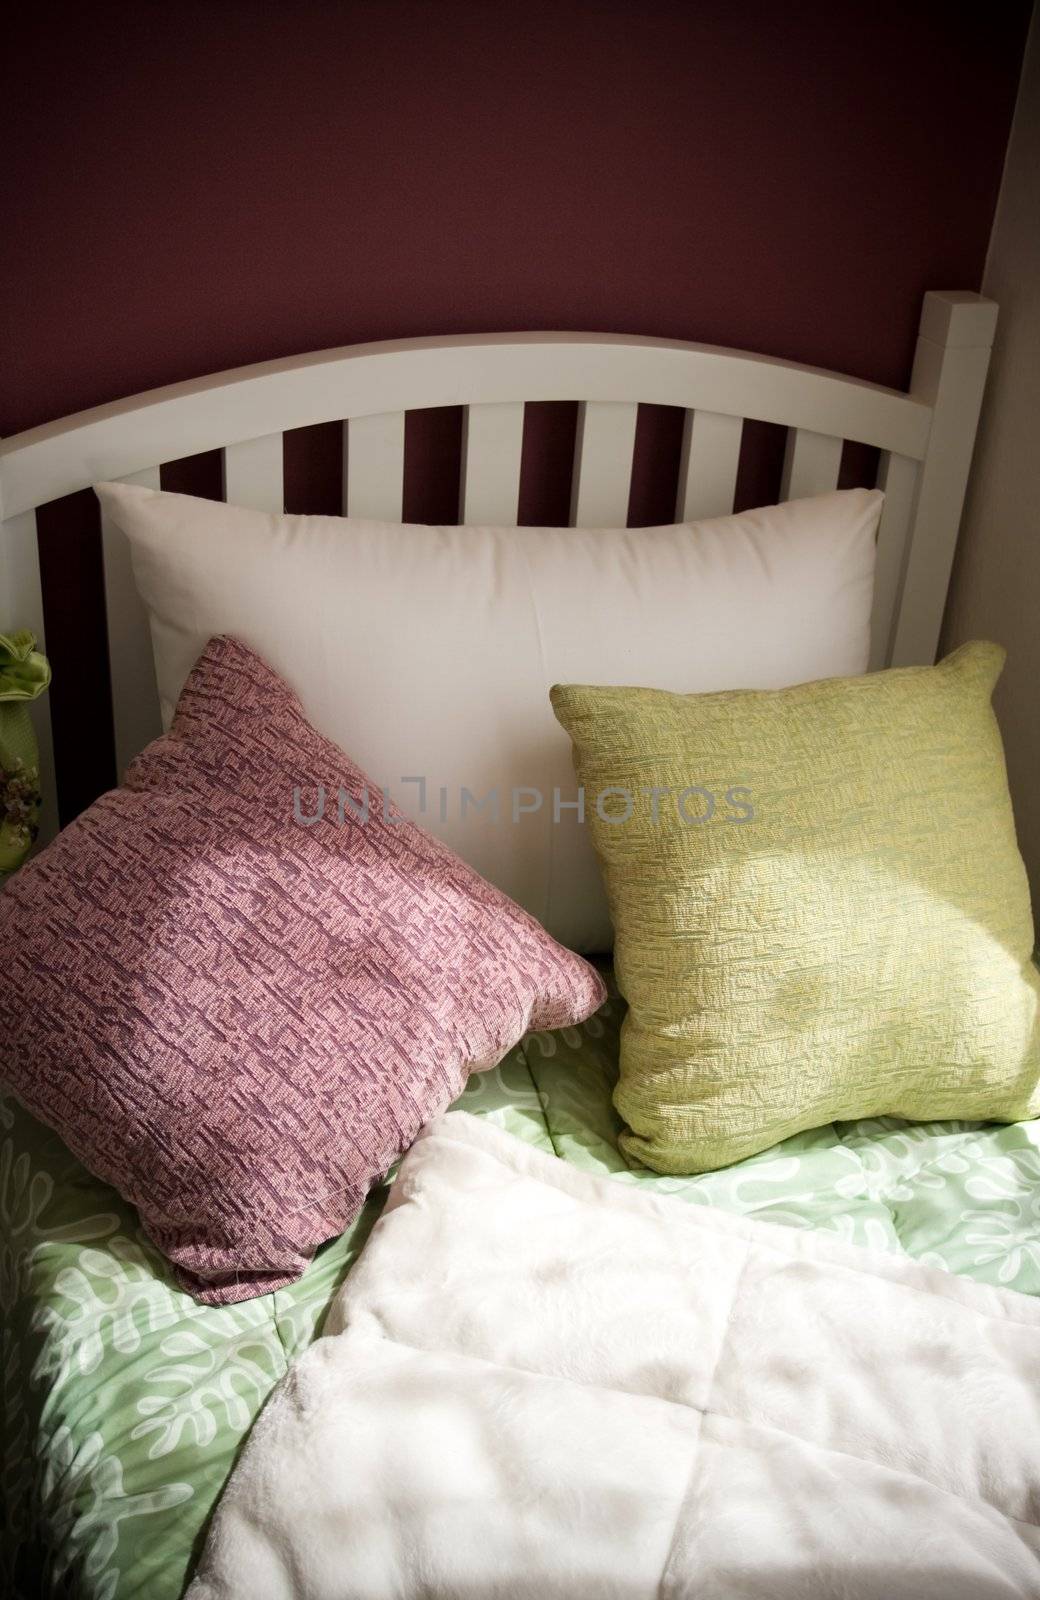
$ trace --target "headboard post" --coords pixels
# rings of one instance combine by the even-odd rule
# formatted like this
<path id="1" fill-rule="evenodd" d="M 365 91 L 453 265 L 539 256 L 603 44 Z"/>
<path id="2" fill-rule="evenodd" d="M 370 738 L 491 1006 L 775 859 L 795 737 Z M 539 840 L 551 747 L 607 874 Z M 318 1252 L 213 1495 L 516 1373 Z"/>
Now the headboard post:
<path id="1" fill-rule="evenodd" d="M 909 546 L 890 660 L 892 666 L 930 664 L 935 660 L 997 317 L 997 303 L 974 293 L 932 291 L 925 295 L 909 393 L 931 407 L 933 413 L 926 453 L 920 469 L 912 536 Z"/>

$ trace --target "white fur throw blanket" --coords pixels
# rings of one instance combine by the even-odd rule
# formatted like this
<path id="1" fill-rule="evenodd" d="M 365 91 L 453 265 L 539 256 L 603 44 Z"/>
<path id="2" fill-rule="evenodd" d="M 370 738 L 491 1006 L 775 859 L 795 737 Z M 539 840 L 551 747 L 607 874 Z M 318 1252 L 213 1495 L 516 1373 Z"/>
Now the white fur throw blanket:
<path id="1" fill-rule="evenodd" d="M 405 1159 L 386 1210 L 333 1308 L 328 1332 L 298 1362 L 259 1420 L 221 1503 L 189 1600 L 678 1600 L 1000 1600 L 1040 1593 L 1040 1303 L 891 1255 L 865 1252 L 825 1235 L 746 1220 L 587 1175 L 462 1113 L 449 1113 L 428 1128 Z"/>

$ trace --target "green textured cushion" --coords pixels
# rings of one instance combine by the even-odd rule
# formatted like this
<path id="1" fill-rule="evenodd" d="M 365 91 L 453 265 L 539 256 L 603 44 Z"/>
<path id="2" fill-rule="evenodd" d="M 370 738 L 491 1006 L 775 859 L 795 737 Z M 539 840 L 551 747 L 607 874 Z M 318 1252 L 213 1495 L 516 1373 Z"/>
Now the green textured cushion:
<path id="1" fill-rule="evenodd" d="M 1027 879 L 1017 847 L 1000 735 L 989 699 L 1005 658 L 999 646 L 965 645 L 936 667 L 903 669 L 775 691 L 739 691 L 690 696 L 639 688 L 565 686 L 552 690 L 553 710 L 572 738 L 589 823 L 603 868 L 615 927 L 617 977 L 631 1010 L 623 1032 L 617 1106 L 630 1131 L 622 1137 L 627 1154 L 664 1173 L 714 1170 L 823 1122 L 889 1114 L 917 1120 L 956 1118 L 1019 1120 L 1040 1114 L 1040 975 L 1030 962 L 1033 938 Z"/>

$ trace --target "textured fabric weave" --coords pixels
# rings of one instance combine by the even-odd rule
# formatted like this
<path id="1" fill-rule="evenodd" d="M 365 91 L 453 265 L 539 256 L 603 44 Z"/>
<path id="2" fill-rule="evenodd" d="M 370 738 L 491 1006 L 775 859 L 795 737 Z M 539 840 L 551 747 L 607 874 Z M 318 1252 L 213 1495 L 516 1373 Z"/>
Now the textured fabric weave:
<path id="1" fill-rule="evenodd" d="M 1001 742 L 989 699 L 1004 659 L 998 646 L 966 645 L 937 667 L 899 670 L 775 691 L 683 696 L 648 689 L 557 687 L 553 707 L 574 740 L 578 775 L 590 797 L 621 789 L 587 808 L 615 919 L 617 980 L 631 1007 L 622 1038 L 618 1109 L 628 1125 L 625 1151 L 660 1172 L 681 1173 L 716 1169 L 824 1122 L 890 1114 L 916 1120 L 963 1118 L 1017 1121 L 1040 1114 L 1040 976 L 1030 962 L 1033 938 L 1027 881 L 1016 841 Z"/>
<path id="2" fill-rule="evenodd" d="M 145 1227 L 199 1298 L 214 1303 L 248 1298 L 295 1279 L 317 1243 L 338 1234 L 359 1211 L 367 1192 L 428 1119 L 461 1092 L 468 1069 L 495 1065 L 528 1029 L 567 1026 L 590 1014 L 605 995 L 600 976 L 443 846 L 380 802 L 365 776 L 306 721 L 295 695 L 254 654 L 232 639 L 212 640 L 184 690 L 171 731 L 133 761 L 124 786 L 102 797 L 0 894 L 0 1028 L 5 1040 L 4 1075 L 27 1107 L 56 1129 L 86 1165 L 139 1207 Z M 294 786 L 313 812 L 320 784 L 328 795 L 325 819 L 305 827 L 294 816 Z M 338 791 L 355 802 L 338 819 Z M 362 822 L 365 790 L 377 798 Z"/>

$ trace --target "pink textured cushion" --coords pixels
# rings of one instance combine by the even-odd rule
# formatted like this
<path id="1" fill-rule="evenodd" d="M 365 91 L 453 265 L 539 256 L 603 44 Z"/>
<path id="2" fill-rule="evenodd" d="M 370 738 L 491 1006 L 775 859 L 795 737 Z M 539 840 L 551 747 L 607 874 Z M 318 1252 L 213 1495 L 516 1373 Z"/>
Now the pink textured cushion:
<path id="1" fill-rule="evenodd" d="M 103 796 L 0 893 L 2 1072 L 28 1108 L 56 1129 L 85 1164 L 138 1206 L 145 1228 L 199 1299 L 219 1304 L 267 1292 L 298 1277 L 317 1244 L 341 1231 L 423 1123 L 457 1097 L 469 1070 L 492 1067 L 529 1028 L 550 1029 L 579 1022 L 604 998 L 598 974 L 442 845 L 377 800 L 365 823 L 346 805 L 338 822 L 336 796 L 341 787 L 360 810 L 368 779 L 309 724 L 289 688 L 243 645 L 226 638 L 211 641 L 185 686 L 171 730 L 133 761 L 123 786 Z M 326 818 L 310 827 L 294 821 L 293 790 L 298 784 L 312 811 L 316 785 L 326 786 Z"/>

